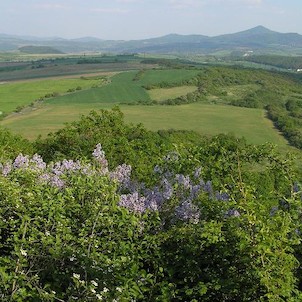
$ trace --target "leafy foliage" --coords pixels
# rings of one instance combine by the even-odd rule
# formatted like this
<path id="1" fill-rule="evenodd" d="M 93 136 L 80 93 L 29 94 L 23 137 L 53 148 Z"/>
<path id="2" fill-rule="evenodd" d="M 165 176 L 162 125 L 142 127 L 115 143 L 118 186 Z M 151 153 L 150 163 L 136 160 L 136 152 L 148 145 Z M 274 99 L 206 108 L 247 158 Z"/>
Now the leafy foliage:
<path id="1" fill-rule="evenodd" d="M 120 111 L 116 109 L 110 112 L 94 112 L 47 138 L 36 143 L 36 150 L 47 157 L 47 163 L 39 155 L 29 156 L 19 154 L 16 158 L 2 161 L 0 181 L 0 297 L 2 301 L 217 301 L 301 301 L 301 272 L 298 265 L 301 260 L 301 186 L 297 181 L 299 177 L 289 156 L 285 158 L 274 151 L 273 146 L 249 146 L 245 141 L 224 135 L 204 140 L 192 132 L 163 131 L 156 133 L 147 132 L 142 126 L 125 125 Z"/>

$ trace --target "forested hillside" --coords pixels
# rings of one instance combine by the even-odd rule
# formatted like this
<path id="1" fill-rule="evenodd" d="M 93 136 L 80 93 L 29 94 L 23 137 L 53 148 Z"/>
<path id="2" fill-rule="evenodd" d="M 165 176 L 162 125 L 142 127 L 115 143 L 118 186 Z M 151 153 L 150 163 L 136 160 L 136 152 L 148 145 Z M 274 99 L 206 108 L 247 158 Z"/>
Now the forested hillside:
<path id="1" fill-rule="evenodd" d="M 290 56 L 270 55 L 253 55 L 245 57 L 246 62 L 247 61 L 279 67 L 292 70 L 297 70 L 302 68 L 302 57 L 300 56 Z"/>

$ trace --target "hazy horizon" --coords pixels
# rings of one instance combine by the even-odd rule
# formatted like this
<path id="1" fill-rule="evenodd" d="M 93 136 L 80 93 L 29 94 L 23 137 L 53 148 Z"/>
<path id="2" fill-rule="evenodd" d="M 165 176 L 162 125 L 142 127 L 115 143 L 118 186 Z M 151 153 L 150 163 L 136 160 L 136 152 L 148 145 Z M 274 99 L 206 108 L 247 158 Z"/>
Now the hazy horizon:
<path id="1" fill-rule="evenodd" d="M 153 0 L 146 1 L 140 0 L 113 0 L 109 1 L 99 0 L 90 0 L 89 3 L 77 0 L 26 0 L 11 0 L 0 4 L 0 33 L 12 35 L 43 37 L 58 37 L 71 39 L 83 37 L 94 37 L 109 40 L 135 40 L 162 36 L 173 33 L 185 35 L 194 34 L 214 36 L 242 31 L 261 25 L 275 31 L 286 33 L 290 32 L 302 34 L 302 1 L 294 0 L 283 1 L 279 0 Z"/>

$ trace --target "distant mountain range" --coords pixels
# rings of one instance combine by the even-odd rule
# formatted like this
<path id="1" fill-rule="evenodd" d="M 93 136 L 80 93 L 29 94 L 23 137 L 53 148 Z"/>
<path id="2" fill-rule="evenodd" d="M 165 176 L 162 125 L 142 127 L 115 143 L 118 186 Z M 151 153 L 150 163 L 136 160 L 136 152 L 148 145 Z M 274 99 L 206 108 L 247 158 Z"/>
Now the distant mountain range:
<path id="1" fill-rule="evenodd" d="M 171 34 L 156 38 L 126 41 L 122 40 L 104 40 L 92 37 L 86 37 L 75 39 L 65 39 L 57 37 L 45 38 L 39 38 L 28 36 L 17 36 L 0 34 L 0 51 L 16 51 L 25 46 L 46 46 L 55 49 L 59 52 L 69 53 L 92 52 L 140 53 L 202 53 L 206 54 L 213 53 L 224 50 L 231 52 L 236 51 L 257 51 L 263 53 L 277 52 L 284 53 L 302 54 L 302 35 L 295 33 L 280 33 L 266 28 L 262 26 L 257 27 L 236 33 L 222 35 L 211 37 L 203 35 L 187 35 Z"/>

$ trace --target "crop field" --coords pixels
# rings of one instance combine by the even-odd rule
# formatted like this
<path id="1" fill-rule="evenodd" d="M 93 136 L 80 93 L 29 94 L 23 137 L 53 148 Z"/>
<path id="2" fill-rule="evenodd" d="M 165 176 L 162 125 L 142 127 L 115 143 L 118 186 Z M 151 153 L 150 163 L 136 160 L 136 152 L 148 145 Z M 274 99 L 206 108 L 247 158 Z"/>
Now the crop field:
<path id="1" fill-rule="evenodd" d="M 153 85 L 165 82 L 170 84 L 179 82 L 190 79 L 200 72 L 195 70 L 148 70 L 143 72 L 141 78 L 135 80 L 138 71 L 123 72 L 113 76 L 110 83 L 104 86 L 97 88 L 79 92 L 74 94 L 70 94 L 47 100 L 47 103 L 52 104 L 59 104 L 64 105 L 78 104 L 83 102 L 88 103 L 133 103 L 150 101 L 154 96 L 154 100 L 161 100 L 181 96 L 193 91 L 196 90 L 196 86 L 177 86 L 170 90 L 168 89 L 154 89 L 148 91 L 142 87 L 145 85 Z M 166 93 L 160 97 L 160 93 Z"/>
<path id="2" fill-rule="evenodd" d="M 17 107 L 22 106 L 28 105 L 32 102 L 39 98 L 43 97 L 47 94 L 56 93 L 61 94 L 65 94 L 70 89 L 72 90 L 77 88 L 77 87 L 85 90 L 90 88 L 93 86 L 98 86 L 102 85 L 106 78 L 100 76 L 95 78 L 85 78 L 63 79 L 54 79 L 20 82 L 12 83 L 8 82 L 0 84 L 0 111 L 7 113 L 14 111 Z"/>
<path id="3" fill-rule="evenodd" d="M 83 91 L 73 94 L 64 95 L 59 97 L 47 100 L 47 104 L 59 104 L 64 105 L 79 104 L 85 102 L 86 104 L 101 103 L 110 103 L 133 102 L 144 101 L 151 100 L 145 89 L 141 87 L 140 83 L 132 80 L 136 73 L 134 70 L 130 72 L 124 72 L 116 75 L 111 78 L 111 82 L 104 86 Z"/>
<path id="4" fill-rule="evenodd" d="M 136 70 L 143 67 L 140 63 L 105 63 L 100 64 L 78 64 L 63 66 L 65 65 L 52 66 L 45 68 L 43 68 L 28 70 L 27 69 L 11 71 L 1 72 L 0 75 L 0 81 L 10 81 L 28 79 L 37 79 L 50 77 L 54 77 L 66 75 L 77 75 L 87 73 L 93 73 L 119 71 Z"/>

